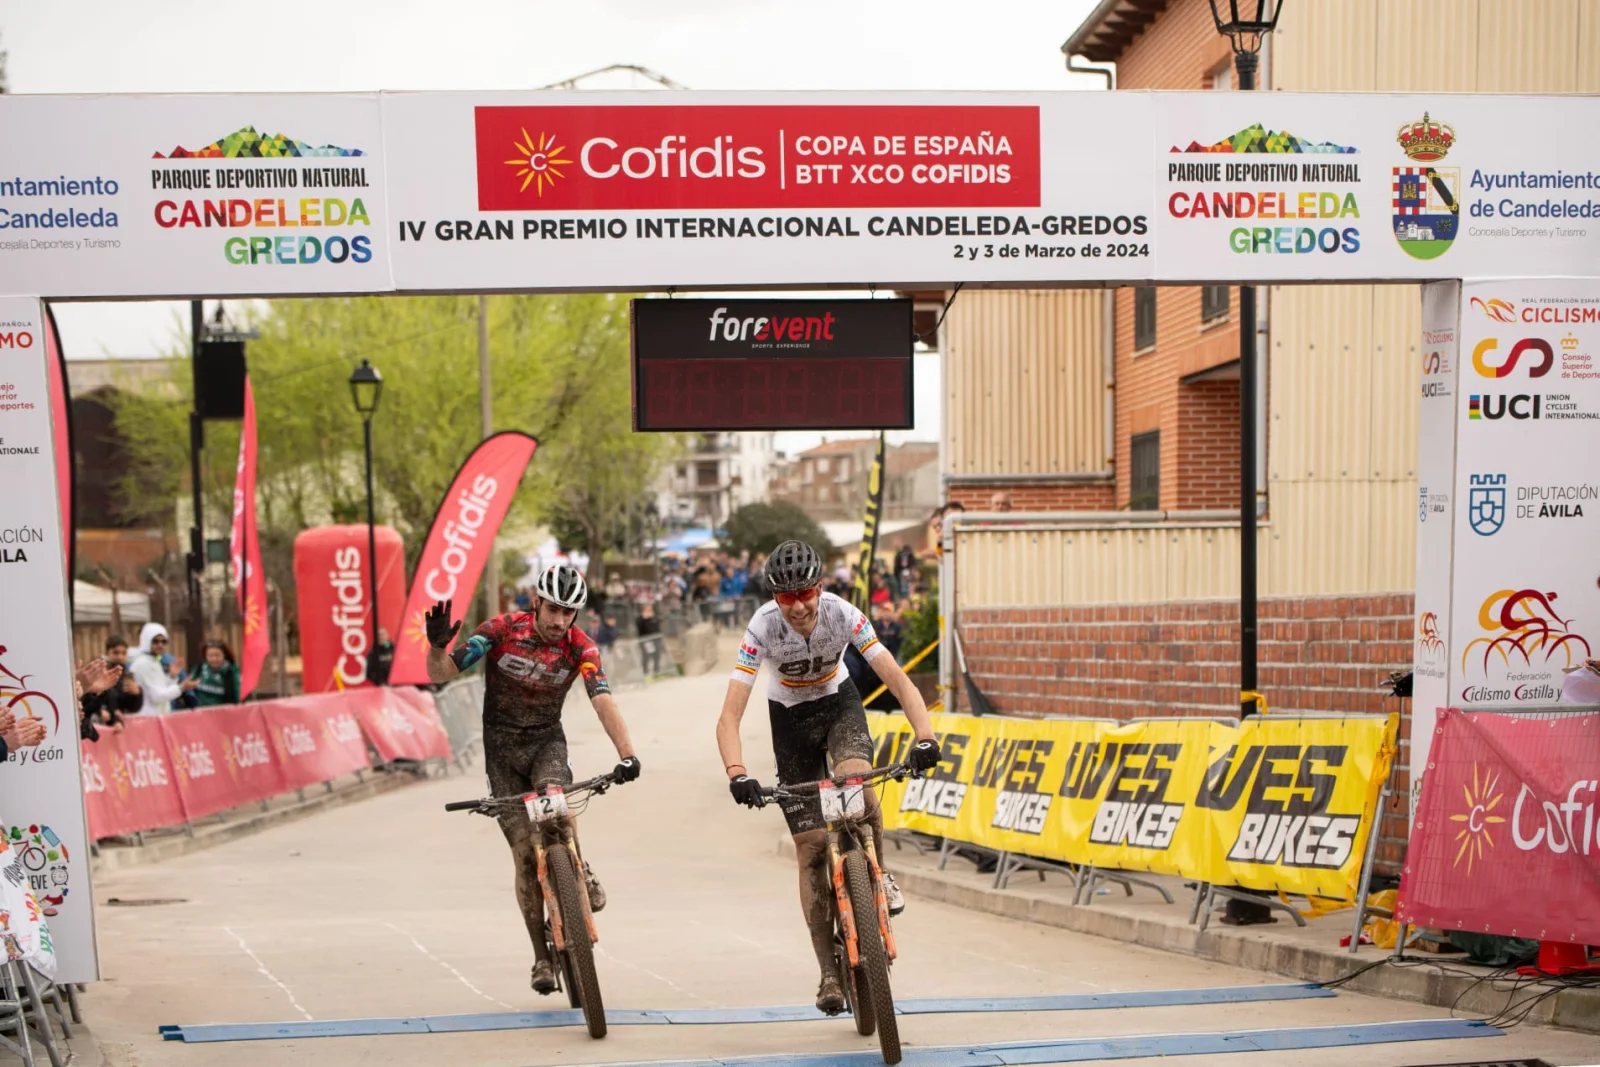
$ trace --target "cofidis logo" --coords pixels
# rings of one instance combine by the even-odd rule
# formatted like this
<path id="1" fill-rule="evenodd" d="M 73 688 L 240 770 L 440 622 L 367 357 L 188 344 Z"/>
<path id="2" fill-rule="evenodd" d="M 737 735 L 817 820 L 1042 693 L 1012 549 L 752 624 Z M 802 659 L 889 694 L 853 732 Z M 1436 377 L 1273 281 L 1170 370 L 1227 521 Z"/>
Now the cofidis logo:
<path id="1" fill-rule="evenodd" d="M 917 106 L 662 106 L 480 107 L 474 110 L 480 211 L 549 211 L 815 207 L 1038 207 L 1040 200 L 1038 108 L 1015 106 L 931 107 Z"/>

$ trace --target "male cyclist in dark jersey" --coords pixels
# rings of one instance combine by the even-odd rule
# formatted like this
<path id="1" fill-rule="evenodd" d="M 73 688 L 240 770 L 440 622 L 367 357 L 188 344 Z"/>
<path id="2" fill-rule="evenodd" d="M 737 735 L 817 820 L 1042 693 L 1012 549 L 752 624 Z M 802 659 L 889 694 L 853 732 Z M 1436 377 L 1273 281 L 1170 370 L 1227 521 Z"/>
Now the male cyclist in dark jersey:
<path id="1" fill-rule="evenodd" d="M 616 774 L 622 782 L 636 780 L 642 769 L 607 681 L 596 644 L 572 623 L 588 594 L 582 575 L 572 566 L 560 563 L 545 570 L 537 580 L 534 611 L 507 613 L 485 621 L 460 647 L 447 651 L 461 624 L 450 622 L 450 601 L 439 602 L 424 616 L 430 648 L 426 665 L 433 682 L 448 681 L 480 660 L 486 660 L 482 739 L 491 796 L 528 794 L 552 784 L 569 785 L 574 781 L 560 719 L 564 700 L 574 681 L 581 676 L 594 710 L 619 755 Z M 513 853 L 516 894 L 535 953 L 531 987 L 540 994 L 552 993 L 557 986 L 543 933 L 543 898 L 537 875 L 532 823 L 519 811 L 500 815 L 499 822 Z M 592 912 L 602 910 L 605 892 L 585 861 L 584 870 Z"/>
<path id="2" fill-rule="evenodd" d="M 860 694 L 840 664 L 847 646 L 853 644 L 900 703 L 917 737 L 906 762 L 918 773 L 938 765 L 941 754 L 922 697 L 895 660 L 878 641 L 869 620 L 849 602 L 821 590 L 822 561 L 811 545 L 789 540 L 776 548 L 765 564 L 764 575 L 775 597 L 753 615 L 740 648 L 717 728 L 717 740 L 735 802 L 755 807 L 762 789 L 743 764 L 739 729 L 762 661 L 773 663 L 767 694 L 778 781 L 787 784 L 815 781 L 830 773 L 847 774 L 872 768 L 873 747 Z M 816 1005 L 825 1013 L 836 1014 L 845 1008 L 840 976 L 835 969 L 826 848 L 826 831 L 817 795 L 780 802 L 797 851 L 801 906 L 822 975 Z M 877 853 L 882 858 L 882 819 L 875 791 L 866 790 Z M 888 873 L 884 876 L 891 915 L 904 910 L 903 898 Z"/>

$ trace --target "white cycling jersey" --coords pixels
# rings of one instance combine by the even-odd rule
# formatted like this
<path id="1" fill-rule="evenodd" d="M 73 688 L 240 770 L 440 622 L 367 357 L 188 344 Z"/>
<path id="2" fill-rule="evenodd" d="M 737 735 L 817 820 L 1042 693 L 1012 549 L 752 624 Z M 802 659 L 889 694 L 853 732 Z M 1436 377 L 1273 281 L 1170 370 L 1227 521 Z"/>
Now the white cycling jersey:
<path id="1" fill-rule="evenodd" d="M 878 640 L 870 621 L 851 603 L 831 593 L 823 592 L 818 599 L 816 624 L 809 638 L 802 637 L 788 625 L 775 601 L 766 602 L 752 617 L 737 655 L 732 679 L 752 687 L 763 660 L 772 662 L 776 670 L 769 676 L 768 699 L 789 707 L 836 693 L 848 675 L 841 667 L 846 646 L 852 643 L 868 662 L 887 652 Z"/>

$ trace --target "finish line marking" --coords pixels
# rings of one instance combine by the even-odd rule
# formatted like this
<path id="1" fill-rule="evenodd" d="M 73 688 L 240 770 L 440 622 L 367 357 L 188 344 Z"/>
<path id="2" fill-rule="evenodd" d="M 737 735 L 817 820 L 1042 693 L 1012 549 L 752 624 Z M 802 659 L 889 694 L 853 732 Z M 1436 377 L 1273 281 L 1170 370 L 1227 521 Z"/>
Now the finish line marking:
<path id="1" fill-rule="evenodd" d="M 164 1025 L 158 1029 L 166 1040 L 196 1042 L 292 1039 L 547 1028 L 584 1025 L 581 1011 L 573 1009 L 524 1012 L 262 1023 Z M 955 998 L 906 998 L 896 1003 L 896 1015 L 992 1012 L 1093 1010 L 1278 1001 L 1334 997 L 1335 992 L 1312 982 L 1086 994 Z M 767 1007 L 663 1009 L 647 1010 L 612 1009 L 605 1012 L 609 1025 L 711 1025 L 825 1020 L 829 1018 L 810 1005 Z"/>
<path id="2" fill-rule="evenodd" d="M 1284 1051 L 1418 1041 L 1502 1036 L 1504 1031 L 1475 1020 L 1435 1019 L 1341 1026 L 1139 1036 L 965 1046 L 905 1048 L 903 1067 L 999 1067 L 1167 1056 Z M 745 1056 L 695 1060 L 618 1062 L 595 1067 L 873 1067 L 882 1063 L 882 1053 L 875 1049 L 846 1052 Z"/>

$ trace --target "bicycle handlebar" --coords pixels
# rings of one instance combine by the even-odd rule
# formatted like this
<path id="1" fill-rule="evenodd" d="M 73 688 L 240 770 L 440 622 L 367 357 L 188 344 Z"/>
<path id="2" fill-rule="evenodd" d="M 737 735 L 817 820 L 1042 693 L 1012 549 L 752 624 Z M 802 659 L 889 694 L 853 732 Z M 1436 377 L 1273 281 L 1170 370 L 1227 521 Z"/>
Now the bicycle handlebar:
<path id="1" fill-rule="evenodd" d="M 449 802 L 444 807 L 444 811 L 473 811 L 489 815 L 497 808 L 509 806 L 522 807 L 526 793 L 508 796 L 488 797 L 475 800 Z M 587 780 L 562 787 L 564 793 L 569 799 L 586 792 L 602 793 L 613 784 L 622 784 L 614 771 Z"/>
<path id="2" fill-rule="evenodd" d="M 772 787 L 763 788 L 760 792 L 764 802 L 814 793 L 825 783 L 842 788 L 848 781 L 859 780 L 864 784 L 890 778 L 902 780 L 914 774 L 905 762 L 872 768 L 863 772 L 835 776 L 812 782 L 792 784 L 780 783 Z"/>

